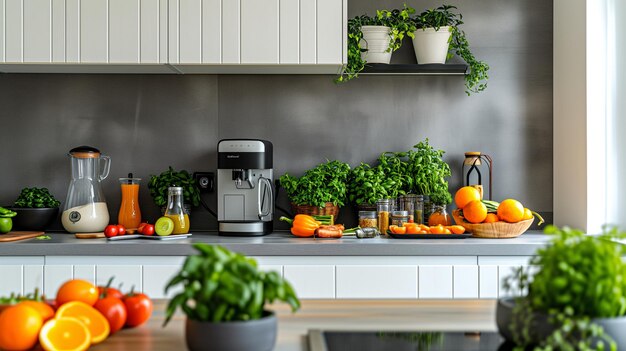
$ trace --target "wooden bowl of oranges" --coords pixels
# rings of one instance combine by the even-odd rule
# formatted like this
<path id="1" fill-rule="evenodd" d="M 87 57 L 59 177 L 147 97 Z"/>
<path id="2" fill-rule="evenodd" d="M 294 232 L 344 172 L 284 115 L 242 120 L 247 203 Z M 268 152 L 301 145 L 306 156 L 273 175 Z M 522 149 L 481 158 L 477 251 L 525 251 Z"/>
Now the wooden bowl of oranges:
<path id="1" fill-rule="evenodd" d="M 535 212 L 523 206 L 519 201 L 512 199 L 507 199 L 499 203 L 494 201 L 482 200 L 479 191 L 473 187 L 467 186 L 459 189 L 455 195 L 455 202 L 458 208 L 452 212 L 454 220 L 457 224 L 462 226 L 475 237 L 486 238 L 511 238 L 516 237 L 526 232 L 533 222 L 536 216 L 539 220 L 539 226 L 544 222 L 542 217 Z"/>

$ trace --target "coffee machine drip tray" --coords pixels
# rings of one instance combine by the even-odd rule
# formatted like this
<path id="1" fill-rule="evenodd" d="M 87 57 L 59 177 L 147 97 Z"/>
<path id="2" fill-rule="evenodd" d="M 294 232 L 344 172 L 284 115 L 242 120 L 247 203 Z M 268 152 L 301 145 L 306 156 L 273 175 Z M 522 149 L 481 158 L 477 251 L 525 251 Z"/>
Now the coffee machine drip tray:
<path id="1" fill-rule="evenodd" d="M 271 233 L 273 229 L 273 222 L 259 222 L 261 221 L 252 222 L 234 221 L 230 222 L 224 221 L 220 221 L 218 228 L 218 234 L 221 236 L 261 236 L 266 235 Z"/>

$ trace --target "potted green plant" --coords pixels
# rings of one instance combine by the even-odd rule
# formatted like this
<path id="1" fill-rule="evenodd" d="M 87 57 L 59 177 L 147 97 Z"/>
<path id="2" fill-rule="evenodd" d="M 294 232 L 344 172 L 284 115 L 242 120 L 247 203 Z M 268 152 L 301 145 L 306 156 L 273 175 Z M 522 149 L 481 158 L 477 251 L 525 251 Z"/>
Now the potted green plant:
<path id="1" fill-rule="evenodd" d="M 393 52 L 401 47 L 403 39 L 407 36 L 412 37 L 416 27 L 410 16 L 415 13 L 414 9 L 405 4 L 403 9 L 385 10 L 378 10 L 375 17 L 363 15 L 348 20 L 348 61 L 334 82 L 345 82 L 357 77 L 364 68 L 366 63 L 389 63 Z"/>
<path id="2" fill-rule="evenodd" d="M 281 301 L 289 304 L 294 312 L 299 309 L 300 303 L 291 285 L 277 273 L 260 271 L 255 260 L 230 251 L 222 247 L 199 243 L 192 245 L 199 253 L 187 257 L 180 271 L 170 280 L 165 289 L 166 293 L 172 287 L 181 286 L 183 290 L 170 300 L 166 310 L 165 327 L 177 309 L 181 309 L 187 317 L 185 335 L 188 349 L 192 351 L 199 350 L 220 350 L 243 351 L 253 350 L 268 351 L 273 349 L 277 332 L 277 320 L 274 313 L 265 309 L 266 304 Z"/>
<path id="3" fill-rule="evenodd" d="M 164 211 L 167 204 L 168 196 L 168 188 L 173 186 L 182 187 L 184 199 L 185 208 L 189 213 L 190 207 L 198 207 L 200 203 L 200 192 L 192 175 L 188 171 L 184 170 L 177 171 L 170 167 L 159 175 L 152 175 L 148 184 L 149 190 L 155 204 Z"/>
<path id="4" fill-rule="evenodd" d="M 544 231 L 553 236 L 549 245 L 539 250 L 529 264 L 539 268 L 535 274 L 520 268 L 505 281 L 505 288 L 510 291 L 514 291 L 518 297 L 498 300 L 496 317 L 499 330 L 504 337 L 522 347 L 534 345 L 543 350 L 558 350 L 626 349 L 626 264 L 622 258 L 626 253 L 626 246 L 614 240 L 626 238 L 626 232 L 620 232 L 615 228 L 606 228 L 603 234 L 597 236 L 585 234 L 578 230 L 548 226 Z"/>
<path id="5" fill-rule="evenodd" d="M 293 177 L 287 173 L 280 177 L 280 185 L 286 190 L 287 194 L 291 201 L 293 211 L 297 214 L 320 215 L 332 215 L 336 218 L 339 212 L 339 207 L 344 206 L 347 198 L 347 188 L 346 184 L 350 170 L 350 166 L 346 163 L 335 160 L 326 162 L 306 171 L 300 178 Z"/>
<path id="6" fill-rule="evenodd" d="M 451 176 L 451 171 L 449 165 L 443 160 L 444 150 L 437 150 L 430 145 L 428 138 L 414 145 L 414 149 L 408 152 L 407 171 L 412 179 L 410 189 L 412 193 L 424 195 L 429 197 L 431 203 L 441 206 L 451 203 L 452 199 L 451 195 L 448 189 L 448 183 L 446 179 Z"/>
<path id="7" fill-rule="evenodd" d="M 46 229 L 57 216 L 59 211 L 60 202 L 51 194 L 47 188 L 39 188 L 35 187 L 29 188 L 27 187 L 22 189 L 18 197 L 15 201 L 13 206 L 8 209 L 16 213 L 12 219 L 14 230 L 28 230 L 41 231 Z"/>
<path id="8" fill-rule="evenodd" d="M 469 66 L 470 71 L 465 77 L 466 94 L 482 92 L 487 86 L 489 66 L 483 61 L 477 60 L 471 51 L 464 31 L 458 27 L 463 24 L 462 14 L 455 14 L 456 6 L 443 5 L 435 9 L 428 9 L 417 16 L 413 19 L 416 29 L 412 36 L 413 44 L 418 64 L 444 63 L 455 53 L 461 57 Z"/>

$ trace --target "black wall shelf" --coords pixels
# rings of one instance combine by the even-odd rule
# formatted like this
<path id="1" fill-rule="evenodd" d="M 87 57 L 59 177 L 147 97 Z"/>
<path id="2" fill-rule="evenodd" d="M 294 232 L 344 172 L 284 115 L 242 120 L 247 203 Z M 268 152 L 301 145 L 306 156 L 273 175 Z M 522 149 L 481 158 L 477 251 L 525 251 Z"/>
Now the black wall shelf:
<path id="1" fill-rule="evenodd" d="M 366 64 L 365 69 L 358 74 L 363 75 L 465 75 L 469 73 L 469 67 L 467 63 L 457 56 L 455 55 L 444 64 L 418 64 L 414 63 L 410 64 L 400 63 L 382 64 L 378 63 L 372 64 Z"/>

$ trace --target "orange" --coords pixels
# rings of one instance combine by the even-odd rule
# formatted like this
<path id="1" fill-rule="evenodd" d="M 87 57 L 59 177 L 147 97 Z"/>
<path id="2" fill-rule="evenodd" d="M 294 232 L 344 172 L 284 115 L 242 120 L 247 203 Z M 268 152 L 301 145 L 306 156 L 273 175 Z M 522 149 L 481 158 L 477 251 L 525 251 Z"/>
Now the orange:
<path id="1" fill-rule="evenodd" d="M 454 200 L 457 208 L 462 209 L 468 204 L 472 201 L 481 200 L 480 193 L 476 188 L 470 186 L 466 186 L 461 188 L 456 192 Z"/>
<path id="2" fill-rule="evenodd" d="M 59 350 L 68 351 L 80 351 L 87 350 L 90 346 L 91 335 L 89 330 L 85 324 L 76 318 L 70 317 L 59 317 L 51 320 L 45 323 L 39 334 L 39 341 L 44 350 L 49 351 L 55 351 Z"/>
<path id="3" fill-rule="evenodd" d="M 428 226 L 423 224 L 419 224 L 418 226 L 420 230 L 424 231 L 428 231 L 429 233 L 430 227 Z"/>
<path id="4" fill-rule="evenodd" d="M 463 216 L 468 222 L 473 223 L 481 223 L 486 219 L 487 215 L 487 209 L 485 205 L 479 200 L 472 201 L 463 208 Z"/>
<path id="5" fill-rule="evenodd" d="M 84 323 L 89 330 L 91 335 L 91 343 L 96 344 L 106 339 L 110 332 L 110 327 L 107 320 L 99 311 L 83 302 L 77 301 L 69 302 L 61 306 L 57 311 L 56 316 L 57 318 L 64 317 L 73 317 Z"/>
<path id="6" fill-rule="evenodd" d="M 406 229 L 406 233 L 409 234 L 417 234 L 417 233 L 419 230 L 418 225 L 414 223 L 405 223 L 404 226 Z"/>
<path id="7" fill-rule="evenodd" d="M 533 215 L 530 209 L 526 208 L 524 208 L 524 212 L 522 220 L 528 220 L 533 218 Z"/>
<path id="8" fill-rule="evenodd" d="M 93 306 L 98 299 L 98 289 L 92 284 L 84 280 L 76 279 L 65 282 L 58 290 L 56 298 L 57 306 L 61 306 L 65 303 L 72 301 L 80 301 L 92 306 Z"/>
<path id="9" fill-rule="evenodd" d="M 500 221 L 497 215 L 498 214 L 493 213 L 488 213 L 483 223 L 492 223 Z"/>
<path id="10" fill-rule="evenodd" d="M 436 225 L 438 226 L 434 226 L 430 227 L 430 233 L 433 234 L 444 234 L 445 232 L 445 228 L 441 225 Z"/>
<path id="11" fill-rule="evenodd" d="M 445 228 L 443 234 L 452 234 L 451 230 L 447 228 Z"/>
<path id="12" fill-rule="evenodd" d="M 27 300 L 28 301 L 23 301 L 18 304 L 21 305 L 25 305 L 34 308 L 41 316 L 44 322 L 48 321 L 49 319 L 53 318 L 55 313 L 51 306 L 44 302 L 35 301 L 31 301 Z"/>
<path id="13" fill-rule="evenodd" d="M 510 223 L 515 223 L 521 221 L 524 216 L 524 208 L 522 204 L 518 201 L 513 199 L 507 199 L 502 201 L 498 207 L 497 212 L 499 219 Z"/>
<path id="14" fill-rule="evenodd" d="M 449 229 L 453 234 L 462 234 L 465 232 L 465 228 L 463 226 L 457 225 L 452 225 L 454 226 L 450 226 Z"/>
<path id="15" fill-rule="evenodd" d="M 393 226 L 396 227 L 392 229 L 392 232 L 395 234 L 406 234 L 407 230 L 407 227 L 405 227 Z"/>
<path id="16" fill-rule="evenodd" d="M 5 309 L 0 315 L 0 349 L 5 350 L 27 350 L 33 348 L 37 342 L 38 335 L 43 323 L 43 319 L 38 311 L 32 307 L 19 304 Z"/>
<path id="17" fill-rule="evenodd" d="M 430 231 L 423 230 L 419 230 L 417 234 L 430 234 Z"/>

